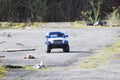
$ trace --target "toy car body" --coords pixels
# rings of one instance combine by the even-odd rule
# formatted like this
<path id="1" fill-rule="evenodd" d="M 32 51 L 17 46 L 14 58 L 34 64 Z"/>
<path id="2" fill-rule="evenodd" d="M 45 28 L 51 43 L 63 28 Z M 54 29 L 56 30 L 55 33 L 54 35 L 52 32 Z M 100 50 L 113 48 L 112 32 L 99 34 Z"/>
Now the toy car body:
<path id="1" fill-rule="evenodd" d="M 47 32 L 46 38 L 47 40 L 46 41 L 47 49 L 47 53 L 50 53 L 51 51 L 51 49 L 56 48 L 62 48 L 64 52 L 69 52 L 69 43 L 67 39 L 65 38 L 69 36 L 62 32 L 50 32 L 48 33 Z"/>

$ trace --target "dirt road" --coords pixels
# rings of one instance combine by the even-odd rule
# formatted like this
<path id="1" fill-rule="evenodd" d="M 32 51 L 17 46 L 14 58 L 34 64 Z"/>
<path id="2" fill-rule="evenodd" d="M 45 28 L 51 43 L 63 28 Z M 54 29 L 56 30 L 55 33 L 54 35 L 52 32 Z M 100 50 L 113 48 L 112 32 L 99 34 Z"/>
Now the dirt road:
<path id="1" fill-rule="evenodd" d="M 85 57 L 89 56 L 98 52 L 103 48 L 108 46 L 112 44 L 117 38 L 119 35 L 120 29 L 118 28 L 84 28 L 80 29 L 68 28 L 42 28 L 38 29 L 20 30 L 19 30 L 14 30 L 16 29 L 10 30 L 0 30 L 0 50 L 7 49 L 16 49 L 33 48 L 37 50 L 33 51 L 29 51 L 13 52 L 2 52 L 1 50 L 0 54 L 5 56 L 5 58 L 3 60 L 3 64 L 6 65 L 20 65 L 24 66 L 27 65 L 31 65 L 40 64 L 41 60 L 46 66 L 56 67 L 55 70 L 45 71 L 33 71 L 25 70 L 27 71 L 21 70 L 13 70 L 9 71 L 5 78 L 2 79 L 5 80 L 107 80 L 105 79 L 114 80 L 118 80 L 116 76 L 117 72 L 118 71 L 116 71 L 114 76 L 110 77 L 102 76 L 101 72 L 107 75 L 109 70 L 103 69 L 95 70 L 84 70 L 70 69 L 64 70 L 60 68 L 63 67 L 69 66 L 74 64 L 74 62 L 82 60 Z M 69 35 L 70 47 L 70 53 L 63 53 L 61 49 L 56 49 L 52 50 L 52 53 L 48 54 L 46 53 L 45 36 L 48 31 L 62 31 L 68 34 Z M 36 57 L 36 59 L 28 60 L 24 59 L 24 56 L 30 54 Z M 99 74 L 100 72 L 100 75 L 95 76 L 93 75 Z M 18 45 L 18 44 L 22 44 L 23 45 Z M 112 69 L 110 68 L 106 68 L 108 69 Z M 114 78 L 115 76 L 115 79 L 111 79 Z"/>

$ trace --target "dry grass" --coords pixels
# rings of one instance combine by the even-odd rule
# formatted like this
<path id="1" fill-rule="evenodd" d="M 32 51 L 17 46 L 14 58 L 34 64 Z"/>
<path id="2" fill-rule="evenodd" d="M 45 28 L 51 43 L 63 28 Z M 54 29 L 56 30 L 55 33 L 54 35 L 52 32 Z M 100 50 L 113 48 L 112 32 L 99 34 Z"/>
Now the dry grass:
<path id="1" fill-rule="evenodd" d="M 109 47 L 105 49 L 99 53 L 93 55 L 84 59 L 84 60 L 79 63 L 81 69 L 82 68 L 86 68 L 84 69 L 91 68 L 96 68 L 102 65 L 107 63 L 109 61 L 114 60 L 117 58 L 112 56 L 116 56 L 119 52 L 120 54 L 120 40 L 116 42 Z"/>
<path id="2" fill-rule="evenodd" d="M 83 28 L 87 27 L 86 22 L 82 21 L 76 21 L 72 23 L 72 26 L 75 28 Z"/>
<path id="3" fill-rule="evenodd" d="M 4 76 L 7 72 L 7 70 L 3 67 L 1 66 L 2 64 L 1 58 L 0 60 L 0 78 L 4 77 Z"/>
<path id="4" fill-rule="evenodd" d="M 118 9 L 114 9 L 113 12 L 110 13 L 110 15 L 108 15 L 107 25 L 109 25 L 111 27 L 120 27 L 120 20 L 119 7 Z"/>
<path id="5" fill-rule="evenodd" d="M 46 24 L 42 22 L 38 22 L 28 23 L 18 23 L 4 22 L 0 22 L 0 29 L 24 29 L 29 26 L 31 28 L 41 28 L 43 24 Z"/>
<path id="6" fill-rule="evenodd" d="M 7 72 L 7 70 L 3 67 L 0 66 L 0 78 L 4 77 Z"/>

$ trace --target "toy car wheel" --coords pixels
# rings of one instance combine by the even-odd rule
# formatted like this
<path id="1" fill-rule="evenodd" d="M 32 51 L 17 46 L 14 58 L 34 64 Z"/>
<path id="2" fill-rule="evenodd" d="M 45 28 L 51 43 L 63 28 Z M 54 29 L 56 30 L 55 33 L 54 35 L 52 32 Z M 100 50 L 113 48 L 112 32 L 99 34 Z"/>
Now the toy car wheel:
<path id="1" fill-rule="evenodd" d="M 68 45 L 64 47 L 63 50 L 65 52 L 69 52 L 69 45 Z"/>
<path id="2" fill-rule="evenodd" d="M 50 53 L 51 51 L 51 47 L 49 46 L 47 46 L 47 53 Z"/>

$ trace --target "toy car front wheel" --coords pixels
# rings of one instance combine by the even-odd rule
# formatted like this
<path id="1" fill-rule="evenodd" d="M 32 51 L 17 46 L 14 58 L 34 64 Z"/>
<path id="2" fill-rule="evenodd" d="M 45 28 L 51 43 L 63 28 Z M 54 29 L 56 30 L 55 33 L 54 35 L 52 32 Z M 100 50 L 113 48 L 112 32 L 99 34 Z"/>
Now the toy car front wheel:
<path id="1" fill-rule="evenodd" d="M 68 45 L 64 47 L 63 50 L 65 52 L 69 52 L 69 45 Z"/>
<path id="2" fill-rule="evenodd" d="M 50 53 L 51 51 L 51 47 L 49 46 L 47 46 L 47 53 Z"/>

